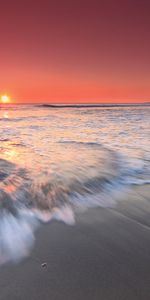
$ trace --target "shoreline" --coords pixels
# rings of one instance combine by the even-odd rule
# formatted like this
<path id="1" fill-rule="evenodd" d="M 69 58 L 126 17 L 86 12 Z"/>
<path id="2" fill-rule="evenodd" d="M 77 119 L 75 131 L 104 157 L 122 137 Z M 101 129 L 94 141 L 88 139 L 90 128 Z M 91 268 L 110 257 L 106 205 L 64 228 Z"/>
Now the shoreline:
<path id="1" fill-rule="evenodd" d="M 126 195 L 124 200 L 120 200 L 115 208 L 92 208 L 81 214 L 77 215 L 76 224 L 73 226 L 68 226 L 60 222 L 53 221 L 47 225 L 43 225 L 36 234 L 36 242 L 30 256 L 19 264 L 15 265 L 5 265 L 0 268 L 0 285 L 1 289 L 0 300 L 13 299 L 11 300 L 42 299 L 47 300 L 51 299 L 64 300 L 92 299 L 97 300 L 101 299 L 106 300 L 121 300 L 123 299 L 148 300 L 150 295 L 150 287 L 149 283 L 150 273 L 150 256 L 149 252 L 150 246 L 150 224 L 148 217 L 150 210 L 150 185 L 145 185 L 136 187 Z"/>

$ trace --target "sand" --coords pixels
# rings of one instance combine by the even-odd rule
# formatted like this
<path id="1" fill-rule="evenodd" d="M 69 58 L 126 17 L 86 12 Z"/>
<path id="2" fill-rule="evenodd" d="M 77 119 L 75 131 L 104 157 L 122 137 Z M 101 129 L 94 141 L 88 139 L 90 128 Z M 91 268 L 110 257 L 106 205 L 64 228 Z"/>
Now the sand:
<path id="1" fill-rule="evenodd" d="M 107 209 L 101 208 L 91 209 L 82 214 L 77 216 L 77 221 L 75 226 L 70 226 L 54 221 L 47 225 L 40 228 L 36 235 L 36 241 L 30 257 L 24 260 L 20 264 L 14 265 L 5 265 L 0 268 L 0 300 L 73 300 L 84 299 L 89 300 L 121 300 L 125 299 L 150 300 L 150 222 L 149 218 L 150 208 L 150 186 L 146 185 L 145 186 L 136 188 L 126 194 L 125 200 L 120 200 L 116 207 Z"/>

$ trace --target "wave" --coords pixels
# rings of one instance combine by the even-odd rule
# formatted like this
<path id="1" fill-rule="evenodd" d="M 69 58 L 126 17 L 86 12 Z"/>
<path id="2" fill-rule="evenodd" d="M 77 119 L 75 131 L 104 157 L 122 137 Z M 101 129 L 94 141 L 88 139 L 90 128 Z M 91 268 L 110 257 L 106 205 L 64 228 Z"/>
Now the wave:
<path id="1" fill-rule="evenodd" d="M 37 120 L 37 119 L 43 121 L 41 120 L 47 121 L 45 120 L 50 120 L 55 119 L 53 120 L 60 119 L 60 115 L 59 117 L 55 115 L 55 116 L 50 114 L 46 114 L 48 115 L 40 116 L 37 118 L 37 116 L 29 116 L 13 117 L 15 116 L 11 117 L 7 117 L 9 116 L 5 117 L 5 116 L 0 118 L 0 122 L 9 123 L 9 122 L 14 123 L 15 123 L 18 122 L 16 123 L 27 121 L 29 121 L 29 123 L 33 121 L 33 122 Z M 41 127 L 40 125 L 39 127 Z"/>
<path id="2" fill-rule="evenodd" d="M 101 143 L 93 142 L 88 142 L 82 141 L 68 140 L 60 140 L 59 143 L 66 144 L 72 144 L 83 145 L 87 146 L 85 145 L 90 146 L 100 146 L 104 148 L 105 147 L 100 144 Z"/>
<path id="3" fill-rule="evenodd" d="M 81 104 L 83 103 L 79 104 L 39 104 L 35 105 L 36 107 L 55 108 L 97 108 L 102 107 L 106 108 L 120 107 L 136 107 L 145 106 L 149 106 L 150 104 L 149 102 L 145 102 L 145 103 L 117 103 L 109 104 L 99 103 Z"/>
<path id="4" fill-rule="evenodd" d="M 36 175 L 31 169 L 23 168 L 16 164 L 0 158 L 0 264 L 11 261 L 15 262 L 28 255 L 34 243 L 34 232 L 41 222 L 45 223 L 54 219 L 67 223 L 65 224 L 73 225 L 75 221 L 75 215 L 79 212 L 91 207 L 112 207 L 123 197 L 125 192 L 129 189 L 132 184 L 141 184 L 150 183 L 148 171 L 146 177 L 142 177 L 145 167 L 143 163 L 139 164 L 134 161 L 132 164 L 127 162 L 123 157 L 114 151 L 106 148 L 96 143 L 69 141 L 60 141 L 60 143 L 64 143 L 64 147 L 70 147 L 71 143 L 75 147 L 80 145 L 80 150 L 84 153 L 86 147 L 90 151 L 94 148 L 95 157 L 93 157 L 93 151 L 88 153 L 89 161 L 79 160 L 77 168 L 72 164 L 55 173 L 44 171 Z"/>
<path id="5" fill-rule="evenodd" d="M 15 123 L 16 122 L 20 122 L 26 120 L 32 121 L 30 120 L 34 119 L 33 120 L 38 118 L 35 116 L 24 116 L 22 117 L 11 117 L 13 118 L 8 117 L 4 117 L 0 118 L 0 121 L 4 122 L 8 123 L 6 122 L 11 122 Z"/>

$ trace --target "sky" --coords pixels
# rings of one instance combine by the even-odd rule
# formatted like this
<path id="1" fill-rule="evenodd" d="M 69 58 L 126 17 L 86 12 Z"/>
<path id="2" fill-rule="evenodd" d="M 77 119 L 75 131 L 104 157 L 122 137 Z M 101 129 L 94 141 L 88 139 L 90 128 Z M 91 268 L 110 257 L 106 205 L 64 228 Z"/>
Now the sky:
<path id="1" fill-rule="evenodd" d="M 114 102 L 141 102 L 150 101 L 150 0 L 122 0 L 116 1 L 86 0 L 57 0 L 53 1 L 49 0 L 21 0 L 23 1 L 10 0 L 0 1 L 0 94 L 7 94 L 11 96 L 14 102 L 22 103 L 26 102 L 35 103 L 39 102 L 62 103 L 84 103 L 93 102 L 97 103 Z"/>

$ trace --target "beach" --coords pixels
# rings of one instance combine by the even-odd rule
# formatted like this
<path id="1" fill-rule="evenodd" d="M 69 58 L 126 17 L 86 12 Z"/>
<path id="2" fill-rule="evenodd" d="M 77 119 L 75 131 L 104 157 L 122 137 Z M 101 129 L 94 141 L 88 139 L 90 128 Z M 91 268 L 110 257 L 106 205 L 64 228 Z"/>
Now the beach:
<path id="1" fill-rule="evenodd" d="M 90 300 L 150 300 L 150 218 L 150 164 L 149 117 L 150 107 L 141 106 L 119 107 L 58 107 L 47 107 L 32 105 L 12 105 L 10 109 L 1 106 L 0 117 L 0 282 L 0 300 L 50 300 Z"/>
<path id="2" fill-rule="evenodd" d="M 150 185 L 146 185 L 136 187 L 128 192 L 125 199 L 120 201 L 114 208 L 93 208 L 84 212 L 76 216 L 76 224 L 73 226 L 68 226 L 61 222 L 52 221 L 47 225 L 42 226 L 36 233 L 36 241 L 30 256 L 18 264 L 5 265 L 0 268 L 0 299 L 24 300 L 29 299 L 38 300 L 59 299 L 63 300 L 68 299 L 74 300 L 87 299 L 120 300 L 125 299 L 148 300 L 150 295 L 150 235 L 149 222 L 150 202 Z"/>

